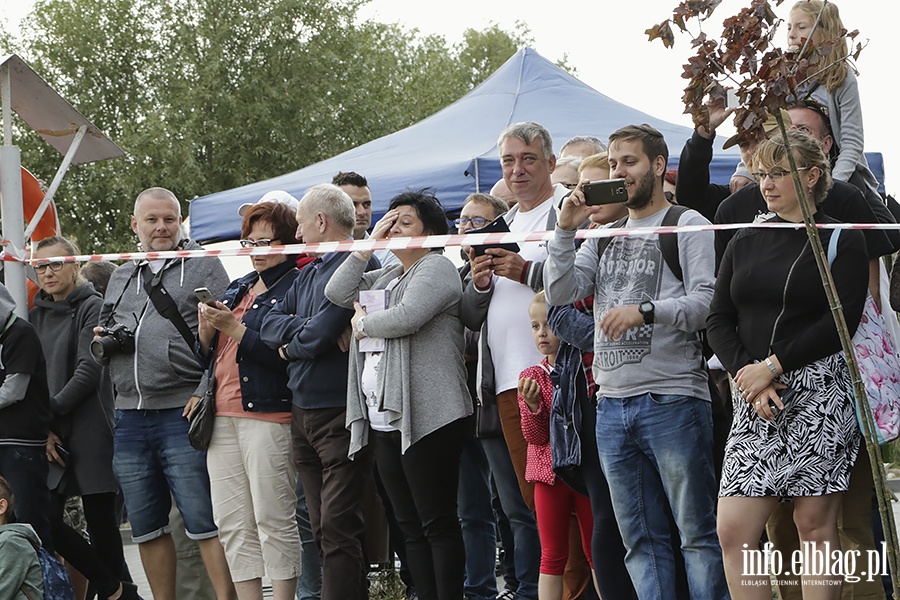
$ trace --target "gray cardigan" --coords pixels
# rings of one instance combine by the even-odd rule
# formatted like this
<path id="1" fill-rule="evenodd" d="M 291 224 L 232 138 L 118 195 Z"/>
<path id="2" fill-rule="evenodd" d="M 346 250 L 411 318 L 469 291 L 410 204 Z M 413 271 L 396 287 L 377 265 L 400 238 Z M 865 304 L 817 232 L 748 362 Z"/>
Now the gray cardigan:
<path id="1" fill-rule="evenodd" d="M 391 290 L 388 309 L 366 316 L 365 325 L 367 335 L 388 339 L 378 374 L 381 409 L 389 413 L 389 423 L 401 432 L 403 453 L 416 442 L 447 424 L 471 414 L 472 408 L 466 382 L 463 327 L 459 319 L 459 304 L 462 294 L 460 279 L 452 261 L 432 252 L 418 260 L 405 274 L 400 264 L 365 273 L 366 263 L 354 252 L 335 273 L 325 288 L 325 296 L 337 305 L 351 308 L 358 299 L 360 289 L 385 289 L 389 282 L 399 277 L 397 285 Z M 359 382 L 365 361 L 360 359 L 356 338 L 352 342 L 349 363 L 346 422 L 351 434 L 349 453 L 351 458 L 368 443 L 368 412 Z"/>

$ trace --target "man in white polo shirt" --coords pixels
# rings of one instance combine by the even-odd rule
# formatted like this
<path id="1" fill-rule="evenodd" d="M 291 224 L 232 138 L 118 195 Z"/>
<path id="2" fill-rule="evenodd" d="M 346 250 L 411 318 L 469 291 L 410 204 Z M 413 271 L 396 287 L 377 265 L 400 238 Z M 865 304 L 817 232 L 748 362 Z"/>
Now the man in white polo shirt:
<path id="1" fill-rule="evenodd" d="M 483 256 L 475 256 L 474 250 L 470 250 L 471 276 L 467 279 L 461 310 L 462 322 L 472 330 L 481 331 L 477 388 L 481 399 L 496 397 L 502 428 L 524 502 L 534 511 L 534 485 L 524 480 L 527 446 L 522 434 L 517 399 L 518 374 L 525 368 L 539 363 L 542 359 L 532 340 L 528 307 L 536 292 L 542 289 L 542 264 L 547 255 L 545 243 L 522 243 L 518 253 L 498 248 L 488 248 Z M 546 231 L 555 229 L 558 206 L 568 191 L 564 186 L 551 184 L 551 175 L 556 163 L 549 131 L 533 121 L 512 124 L 501 133 L 498 142 L 504 181 L 516 199 L 516 205 L 503 216 L 512 232 Z M 515 599 L 536 597 L 536 573 L 533 581 L 522 581 Z M 497 481 L 498 492 L 502 495 L 515 489 L 515 482 Z M 516 556 L 517 565 L 529 562 L 527 558 Z"/>

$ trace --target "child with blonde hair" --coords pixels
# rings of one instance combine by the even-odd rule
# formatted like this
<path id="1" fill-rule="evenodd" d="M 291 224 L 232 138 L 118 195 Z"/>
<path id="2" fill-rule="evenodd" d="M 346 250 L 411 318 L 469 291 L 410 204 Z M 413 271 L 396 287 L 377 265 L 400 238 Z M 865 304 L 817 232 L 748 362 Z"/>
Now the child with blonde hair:
<path id="1" fill-rule="evenodd" d="M 591 543 L 593 517 L 589 498 L 576 492 L 562 481 L 557 479 L 552 467 L 550 428 L 551 401 L 554 389 L 550 377 L 561 342 L 548 326 L 546 298 L 543 291 L 530 302 L 529 311 L 534 342 L 544 359 L 538 364 L 521 371 L 518 385 L 518 398 L 523 435 L 528 444 L 525 479 L 534 483 L 535 509 L 542 550 L 538 588 L 539 600 L 560 600 L 563 590 L 563 575 L 568 556 L 569 527 L 571 514 L 575 512 L 578 521 L 583 550 L 592 570 Z"/>
<path id="2" fill-rule="evenodd" d="M 864 137 L 862 111 L 856 74 L 847 61 L 849 55 L 847 39 L 843 37 L 845 30 L 837 6 L 833 3 L 820 0 L 800 0 L 793 5 L 787 24 L 789 49 L 799 51 L 806 47 L 804 56 L 808 56 L 811 49 L 832 47 L 815 65 L 810 66 L 806 81 L 801 83 L 798 101 L 812 100 L 825 107 L 830 125 L 832 136 L 837 147 L 837 158 L 833 165 L 832 177 L 845 182 L 859 169 L 867 186 L 877 189 L 878 183 L 868 166 L 864 153 Z"/>

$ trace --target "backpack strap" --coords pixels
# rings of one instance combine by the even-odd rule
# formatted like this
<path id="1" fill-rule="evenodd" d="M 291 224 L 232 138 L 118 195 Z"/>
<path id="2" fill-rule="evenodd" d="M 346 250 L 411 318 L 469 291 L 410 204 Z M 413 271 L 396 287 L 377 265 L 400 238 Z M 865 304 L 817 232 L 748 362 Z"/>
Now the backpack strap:
<path id="1" fill-rule="evenodd" d="M 661 234 L 659 238 L 660 249 L 663 259 L 670 270 L 679 281 L 683 281 L 683 273 L 680 263 L 677 240 L 677 233 Z M 668 208 L 663 218 L 661 225 L 667 227 L 677 225 L 680 218 L 689 208 L 681 205 L 673 205 Z M 599 261 L 608 245 L 612 241 L 612 237 L 599 238 L 597 251 Z M 624 217 L 613 223 L 609 228 L 623 228 L 627 222 L 628 217 Z"/>
<path id="2" fill-rule="evenodd" d="M 597 257 L 599 262 L 608 245 L 612 242 L 612 237 L 604 237 L 602 238 L 598 238 Z M 611 224 L 608 228 L 624 228 L 624 227 L 628 220 L 628 216 L 625 216 Z"/>
<path id="3" fill-rule="evenodd" d="M 837 249 L 839 237 L 842 230 L 840 229 L 834 229 L 830 238 L 828 246 L 827 255 L 827 259 L 829 268 L 831 268 L 836 257 L 837 253 Z"/>
<path id="4" fill-rule="evenodd" d="M 3 327 L 2 331 L 0 331 L 0 342 L 4 339 L 7 333 L 14 323 L 16 321 L 17 317 L 15 313 L 11 313 Z"/>
<path id="5" fill-rule="evenodd" d="M 667 234 L 660 234 L 659 239 L 660 249 L 665 263 L 678 280 L 683 282 L 683 272 L 680 263 L 678 248 L 678 237 L 677 233 L 671 233 Z M 671 226 L 676 226 L 681 217 L 689 208 L 681 205 L 672 205 L 668 209 L 662 220 L 662 226 L 666 227 Z"/>

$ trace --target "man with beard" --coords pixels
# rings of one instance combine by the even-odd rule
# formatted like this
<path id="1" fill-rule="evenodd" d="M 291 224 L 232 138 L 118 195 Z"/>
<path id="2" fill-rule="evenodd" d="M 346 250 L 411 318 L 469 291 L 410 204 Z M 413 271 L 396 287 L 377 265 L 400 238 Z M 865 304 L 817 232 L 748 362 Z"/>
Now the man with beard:
<path id="1" fill-rule="evenodd" d="M 728 598 L 721 553 L 716 534 L 715 508 L 716 484 L 713 470 L 711 404 L 699 331 L 704 328 L 714 287 L 714 244 L 712 232 L 676 233 L 679 276 L 673 271 L 656 235 L 631 235 L 600 242 L 597 238 L 586 241 L 576 253 L 575 230 L 588 214 L 580 184 L 563 203 L 553 239 L 549 242 L 544 281 L 548 304 L 562 306 L 594 293 L 595 337 L 594 377 L 598 388 L 597 436 L 600 461 L 608 481 L 615 514 L 627 550 L 626 565 L 640 599 L 668 598 L 675 587 L 675 564 L 664 506 L 668 499 L 680 534 L 691 598 Z M 649 125 L 627 126 L 609 136 L 610 178 L 624 178 L 628 190 L 626 227 L 660 227 L 668 210 L 683 210 L 677 225 L 709 224 L 698 212 L 668 204 L 662 187 L 669 153 L 662 135 Z"/>

